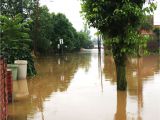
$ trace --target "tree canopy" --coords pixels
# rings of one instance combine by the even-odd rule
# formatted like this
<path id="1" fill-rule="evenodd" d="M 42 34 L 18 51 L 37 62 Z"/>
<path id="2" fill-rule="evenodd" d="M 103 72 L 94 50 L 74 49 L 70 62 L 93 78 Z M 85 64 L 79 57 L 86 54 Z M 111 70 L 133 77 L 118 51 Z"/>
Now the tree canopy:
<path id="1" fill-rule="evenodd" d="M 39 8 L 39 22 L 37 40 L 38 40 L 36 43 L 37 51 L 41 54 L 45 54 L 49 53 L 58 52 L 58 44 L 60 44 L 60 39 L 63 39 L 63 48 L 65 52 L 68 52 L 80 50 L 81 47 L 87 48 L 91 48 L 87 46 L 91 46 L 92 42 L 91 41 L 91 37 L 89 37 L 89 33 L 88 31 L 78 32 L 76 30 L 73 26 L 71 22 L 69 20 L 65 15 L 61 13 L 55 14 L 54 12 L 50 13 L 47 7 L 48 6 L 43 6 Z M 33 40 L 35 35 L 36 30 L 35 30 L 36 28 L 34 27 L 36 23 L 34 13 L 32 16 L 33 21 L 32 28 L 32 33 L 31 35 Z M 80 34 L 81 33 L 83 34 Z"/>
<path id="2" fill-rule="evenodd" d="M 56 14 L 54 12 L 50 13 L 47 7 L 48 6 L 40 6 L 39 4 L 39 0 L 1 0 L 0 5 L 1 12 L 0 19 L 0 26 L 1 32 L 0 30 L 1 37 L 0 48 L 1 53 L 0 54 L 6 57 L 8 63 L 12 63 L 17 59 L 24 59 L 28 60 L 29 64 L 28 65 L 28 73 L 32 75 L 35 74 L 34 61 L 33 63 L 32 52 L 30 51 L 34 51 L 34 53 L 45 54 L 52 53 L 52 54 L 58 52 L 58 48 L 57 47 L 59 43 L 59 39 L 63 39 L 63 47 L 66 52 L 72 52 L 70 51 L 80 50 L 81 47 L 85 47 L 88 48 L 92 43 L 91 41 L 88 33 L 82 32 L 80 33 L 76 31 L 72 24 L 69 20 L 65 15 L 60 13 Z"/>
<path id="3" fill-rule="evenodd" d="M 79 35 L 82 36 L 78 33 L 69 20 L 65 15 L 60 13 L 56 14 L 54 12 L 50 13 L 47 7 L 48 6 L 39 6 L 39 0 L 1 0 L 0 5 L 1 3 L 0 9 L 1 7 L 1 17 L 2 15 L 4 16 L 12 19 L 13 18 L 19 14 L 21 14 L 21 18 L 24 18 L 19 22 L 24 22 L 29 20 L 33 21 L 29 24 L 30 28 L 29 37 L 30 39 L 31 37 L 32 43 L 31 49 L 34 50 L 34 53 L 39 52 L 37 53 L 44 54 L 56 52 L 58 51 L 57 45 L 59 44 L 59 39 L 63 39 L 64 41 L 64 50 L 68 52 L 69 51 L 80 50 L 80 48 L 88 45 L 92 43 L 89 37 L 85 37 L 89 34 L 83 34 L 83 41 L 82 39 L 81 41 Z M 83 46 L 82 44 L 81 42 L 83 42 Z M 8 37 L 8 36 L 9 35 L 5 36 Z"/>
<path id="4" fill-rule="evenodd" d="M 0 5 L 1 14 L 3 15 L 10 16 L 14 16 L 20 13 L 24 16 L 23 17 L 27 18 L 33 13 L 35 2 L 34 0 L 1 0 Z"/>
<path id="5" fill-rule="evenodd" d="M 4 56 L 6 59 L 8 64 L 13 64 L 15 60 L 19 59 L 20 60 L 26 60 L 28 61 L 28 65 L 27 69 L 28 75 L 34 75 L 36 72 L 34 67 L 34 63 L 31 55 L 31 51 L 30 47 L 32 42 L 29 36 L 30 29 L 29 26 L 31 22 L 30 20 L 28 21 L 23 21 L 22 23 L 23 18 L 19 13 L 17 16 L 16 14 L 13 18 L 4 16 L 1 15 L 0 18 L 1 23 L 0 26 L 1 31 L 0 32 L 1 37 L 0 48 L 1 53 L 0 54 Z"/>
<path id="6" fill-rule="evenodd" d="M 142 46 L 145 46 L 146 40 L 145 38 L 138 33 L 138 29 L 143 20 L 143 18 L 146 12 L 152 12 L 156 7 L 154 3 L 150 3 L 151 7 L 143 8 L 143 4 L 145 3 L 145 0 L 81 0 L 82 13 L 83 15 L 86 19 L 89 25 L 94 27 L 98 29 L 103 35 L 104 39 L 106 39 L 106 43 L 108 43 L 112 50 L 113 55 L 116 66 L 117 74 L 117 84 L 118 82 L 117 88 L 120 90 L 125 90 L 126 88 L 125 67 L 126 56 L 129 54 L 137 53 L 137 49 Z"/>

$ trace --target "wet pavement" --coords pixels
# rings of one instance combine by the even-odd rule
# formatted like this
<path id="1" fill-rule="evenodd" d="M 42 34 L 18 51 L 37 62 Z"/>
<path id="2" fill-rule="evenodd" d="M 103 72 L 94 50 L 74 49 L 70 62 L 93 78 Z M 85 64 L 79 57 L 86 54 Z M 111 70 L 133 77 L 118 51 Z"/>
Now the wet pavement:
<path id="1" fill-rule="evenodd" d="M 127 62 L 127 78 L 128 86 L 126 92 L 117 91 L 116 86 L 116 76 L 115 67 L 112 56 L 104 56 L 103 51 L 101 55 L 97 53 L 97 50 L 86 50 L 79 53 L 66 54 L 63 56 L 46 57 L 42 58 L 38 58 L 35 63 L 38 74 L 35 77 L 24 80 L 14 81 L 14 102 L 8 106 L 9 110 L 9 115 L 8 120 L 160 120 L 160 61 L 160 56 L 155 55 L 139 58 L 129 58 Z"/>

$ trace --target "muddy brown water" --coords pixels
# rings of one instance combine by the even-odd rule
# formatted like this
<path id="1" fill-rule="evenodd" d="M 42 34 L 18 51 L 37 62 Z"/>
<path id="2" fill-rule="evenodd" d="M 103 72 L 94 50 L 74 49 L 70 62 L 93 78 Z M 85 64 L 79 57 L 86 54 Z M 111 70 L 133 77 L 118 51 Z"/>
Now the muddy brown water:
<path id="1" fill-rule="evenodd" d="M 140 58 L 129 58 L 127 62 L 127 71 L 126 69 L 128 86 L 126 92 L 118 91 L 117 93 L 116 84 L 116 77 L 115 68 L 112 56 L 104 56 L 102 51 L 101 55 L 97 53 L 97 50 L 87 50 L 79 53 L 67 54 L 63 56 L 58 56 L 41 58 L 37 58 L 35 63 L 38 74 L 33 78 L 29 78 L 25 80 L 14 81 L 14 100 L 13 104 L 8 104 L 8 112 L 9 110 L 8 120 L 160 120 L 160 56 L 156 55 L 149 56 Z"/>

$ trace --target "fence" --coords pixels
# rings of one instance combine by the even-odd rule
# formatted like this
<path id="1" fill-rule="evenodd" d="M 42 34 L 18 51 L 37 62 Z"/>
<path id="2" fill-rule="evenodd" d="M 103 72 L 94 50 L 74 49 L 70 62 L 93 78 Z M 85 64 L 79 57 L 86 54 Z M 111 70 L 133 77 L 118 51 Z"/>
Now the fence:
<path id="1" fill-rule="evenodd" d="M 7 80 L 8 82 L 7 77 L 7 66 L 4 59 L 1 57 L 0 58 L 0 120 L 7 120 L 7 116 L 8 110 L 7 111 L 8 99 L 8 92 L 7 88 L 8 90 L 7 85 Z"/>

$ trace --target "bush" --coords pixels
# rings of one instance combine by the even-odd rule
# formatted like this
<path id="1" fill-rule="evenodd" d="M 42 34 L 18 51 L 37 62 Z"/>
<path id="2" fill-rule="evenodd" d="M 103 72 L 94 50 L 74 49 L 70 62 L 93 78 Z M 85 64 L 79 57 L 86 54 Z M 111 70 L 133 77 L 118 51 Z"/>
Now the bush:
<path id="1" fill-rule="evenodd" d="M 34 68 L 34 63 L 33 59 L 31 55 L 31 51 L 30 47 L 31 45 L 31 41 L 29 38 L 29 34 L 28 34 L 30 30 L 29 27 L 30 21 L 24 21 L 20 14 L 19 14 L 14 17 L 13 18 L 5 16 L 0 15 L 0 26 L 1 32 L 0 30 L 1 37 L 1 41 L 0 45 L 1 51 L 1 55 L 5 57 L 7 59 L 7 63 L 9 64 L 13 64 L 14 62 L 14 60 L 27 60 L 28 62 L 28 69 L 27 71 L 28 75 L 35 75 L 36 73 L 35 66 Z"/>

